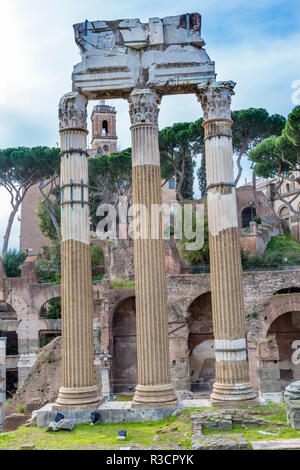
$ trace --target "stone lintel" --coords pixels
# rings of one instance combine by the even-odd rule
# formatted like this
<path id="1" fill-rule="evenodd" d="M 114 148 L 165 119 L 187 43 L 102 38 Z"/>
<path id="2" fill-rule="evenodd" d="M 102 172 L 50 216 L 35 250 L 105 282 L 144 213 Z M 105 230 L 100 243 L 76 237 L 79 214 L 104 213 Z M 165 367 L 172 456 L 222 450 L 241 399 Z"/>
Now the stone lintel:
<path id="1" fill-rule="evenodd" d="M 82 61 L 74 66 L 72 78 L 73 84 L 73 89 L 82 93 L 89 99 L 103 99 L 124 98 L 136 87 L 150 87 L 165 94 L 196 93 L 198 83 L 214 81 L 216 77 L 214 64 L 203 48 L 204 42 L 200 35 L 201 31 L 201 16 L 197 13 L 193 13 L 163 18 L 151 18 L 148 23 L 141 23 L 139 19 L 131 19 L 111 21 L 88 21 L 74 25 L 75 40 L 82 54 Z"/>

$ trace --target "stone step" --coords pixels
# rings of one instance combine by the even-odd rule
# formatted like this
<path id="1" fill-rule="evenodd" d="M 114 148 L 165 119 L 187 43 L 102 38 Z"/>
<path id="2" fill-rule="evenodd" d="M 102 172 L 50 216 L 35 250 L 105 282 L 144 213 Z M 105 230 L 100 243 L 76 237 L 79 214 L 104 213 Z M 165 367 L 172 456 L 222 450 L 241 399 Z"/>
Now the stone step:
<path id="1" fill-rule="evenodd" d="M 29 414 L 13 414 L 6 416 L 4 419 L 3 425 L 2 432 L 6 432 L 15 430 L 20 426 L 24 425 L 31 417 L 31 415 Z"/>
<path id="2" fill-rule="evenodd" d="M 251 441 L 251 443 L 253 450 L 283 450 L 300 449 L 300 439 L 276 439 L 278 440 L 256 441 Z"/>

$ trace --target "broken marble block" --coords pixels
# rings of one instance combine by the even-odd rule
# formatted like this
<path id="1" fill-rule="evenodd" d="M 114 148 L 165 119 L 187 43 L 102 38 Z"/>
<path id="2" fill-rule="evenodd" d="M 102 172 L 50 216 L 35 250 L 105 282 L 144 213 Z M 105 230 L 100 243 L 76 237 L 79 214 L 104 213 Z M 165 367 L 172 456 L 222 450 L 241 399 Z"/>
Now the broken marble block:
<path id="1" fill-rule="evenodd" d="M 201 436 L 194 434 L 191 439 L 191 446 L 193 450 L 247 450 L 248 447 L 247 442 L 243 435 L 239 434 L 232 434 L 224 436 L 217 435 L 209 436 Z"/>
<path id="2" fill-rule="evenodd" d="M 296 401 L 300 400 L 300 381 L 296 381 L 291 383 L 286 387 L 284 394 L 284 398 L 286 402 L 287 402 L 291 400 L 296 400 Z"/>
<path id="3" fill-rule="evenodd" d="M 50 422 L 47 428 L 47 431 L 50 432 L 64 430 L 72 431 L 74 428 L 74 424 L 72 421 L 65 419 L 61 419 L 60 421 L 56 422 Z"/>
<path id="4" fill-rule="evenodd" d="M 74 423 L 71 421 L 67 419 L 61 419 L 60 421 L 56 423 L 57 429 L 60 430 L 65 430 L 72 431 L 74 428 Z"/>
<path id="5" fill-rule="evenodd" d="M 57 424 L 56 422 L 50 422 L 47 427 L 47 430 L 45 431 L 50 432 L 58 431 Z"/>
<path id="6" fill-rule="evenodd" d="M 286 410 L 287 414 L 287 423 L 291 425 L 292 428 L 296 430 L 300 430 L 300 400 L 289 400 L 286 402 L 287 406 Z"/>

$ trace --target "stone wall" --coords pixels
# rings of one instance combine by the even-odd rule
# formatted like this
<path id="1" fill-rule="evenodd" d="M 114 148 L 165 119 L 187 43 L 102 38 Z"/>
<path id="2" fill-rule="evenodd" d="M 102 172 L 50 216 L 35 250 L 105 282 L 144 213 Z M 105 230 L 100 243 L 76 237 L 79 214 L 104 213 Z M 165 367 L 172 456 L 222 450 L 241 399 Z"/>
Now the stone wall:
<path id="1" fill-rule="evenodd" d="M 195 393 L 209 392 L 213 379 L 214 361 L 212 343 L 213 338 L 210 299 L 210 274 L 173 274 L 167 276 L 167 292 L 169 327 L 169 339 L 171 374 L 178 390 L 194 388 Z M 111 385 L 120 379 L 114 367 L 120 370 L 127 388 L 133 384 L 135 375 L 135 338 L 133 325 L 135 317 L 134 301 L 135 289 L 112 289 L 109 281 L 98 281 L 93 283 L 94 308 L 94 338 L 95 360 L 99 384 L 101 366 L 105 367 Z M 273 324 L 281 315 L 288 315 L 282 325 L 293 326 L 289 321 L 289 315 L 298 325 L 298 314 L 300 306 L 300 270 L 243 272 L 244 295 L 248 350 L 252 382 L 257 391 L 259 387 L 257 367 L 259 359 L 257 351 L 257 342 L 271 334 Z M 47 320 L 40 317 L 41 308 L 49 299 L 60 296 L 60 286 L 30 282 L 34 275 L 29 268 L 23 270 L 24 278 L 0 278 L 0 301 L 9 303 L 15 311 L 13 318 L 0 319 L 2 329 L 16 328 L 19 345 L 19 357 L 13 357 L 13 361 L 6 360 L 7 364 L 12 362 L 18 366 L 20 387 L 24 383 L 36 360 L 39 349 L 39 333 L 47 331 L 60 331 L 60 321 Z M 124 348 L 129 347 L 126 361 L 118 360 L 113 352 L 117 341 Z M 107 356 L 104 361 L 99 355 L 101 349 L 112 355 L 112 360 Z M 291 370 L 290 364 L 279 362 L 281 370 Z M 298 329 L 293 327 L 293 340 L 298 338 Z M 285 357 L 291 352 L 285 350 Z"/>

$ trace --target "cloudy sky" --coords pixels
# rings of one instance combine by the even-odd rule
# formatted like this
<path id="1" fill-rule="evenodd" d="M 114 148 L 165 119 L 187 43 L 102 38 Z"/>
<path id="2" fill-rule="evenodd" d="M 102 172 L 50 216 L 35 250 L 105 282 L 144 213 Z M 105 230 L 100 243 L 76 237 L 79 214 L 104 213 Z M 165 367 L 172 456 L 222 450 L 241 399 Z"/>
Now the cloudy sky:
<path id="1" fill-rule="evenodd" d="M 206 43 L 206 49 L 211 59 L 215 61 L 218 80 L 232 80 L 237 82 L 232 108 L 263 107 L 272 113 L 288 114 L 294 106 L 292 99 L 292 83 L 300 79 L 300 0 L 207 0 L 203 1 L 187 0 L 183 2 L 176 0 L 109 0 L 11 0 L 6 2 L 2 0 L 0 10 L 2 38 L 1 57 L 2 68 L 0 76 L 0 147 L 48 145 L 55 146 L 59 139 L 57 129 L 57 104 L 61 95 L 71 90 L 71 74 L 73 65 L 80 62 L 80 55 L 73 38 L 72 24 L 86 20 L 107 20 L 138 17 L 145 22 L 152 16 L 169 16 L 190 12 L 199 12 L 202 16 L 202 36 Z M 160 118 L 160 128 L 178 121 L 193 121 L 201 116 L 201 107 L 193 95 L 164 98 L 161 105 Z M 128 106 L 125 101 L 116 100 L 114 104 L 118 112 L 118 142 L 121 149 L 130 145 Z M 0 189 L 0 246 L 9 212 L 8 196 Z M 19 224 L 15 222 L 10 243 L 11 248 L 19 247 Z M 241 178 L 250 177 L 250 172 L 246 170 Z"/>

